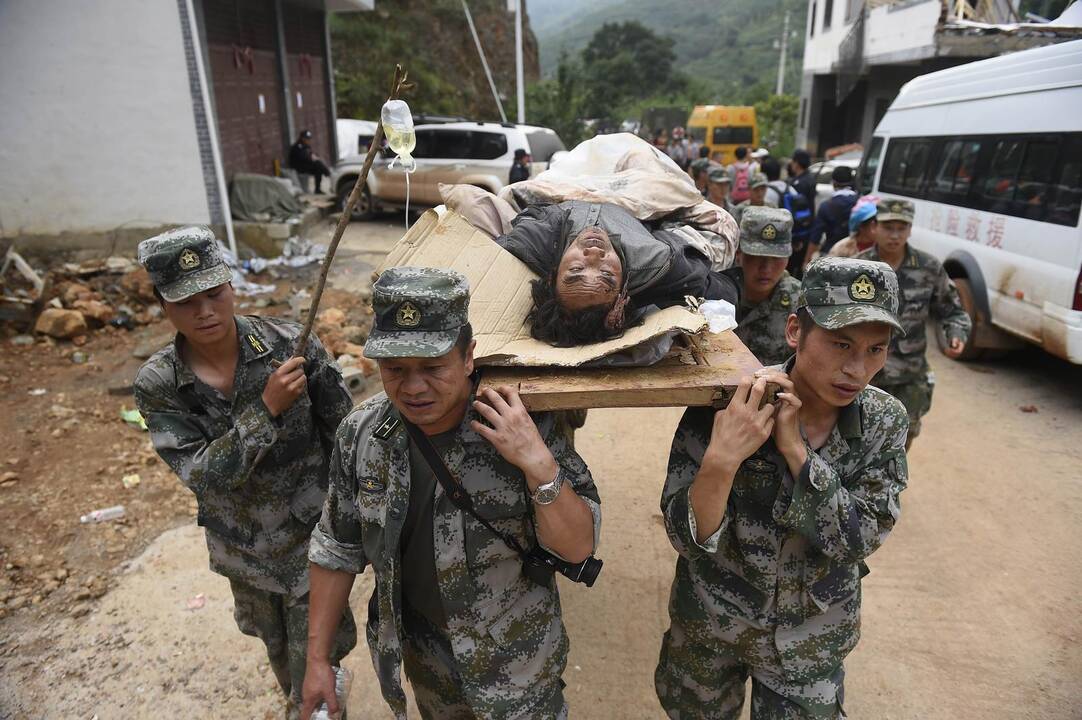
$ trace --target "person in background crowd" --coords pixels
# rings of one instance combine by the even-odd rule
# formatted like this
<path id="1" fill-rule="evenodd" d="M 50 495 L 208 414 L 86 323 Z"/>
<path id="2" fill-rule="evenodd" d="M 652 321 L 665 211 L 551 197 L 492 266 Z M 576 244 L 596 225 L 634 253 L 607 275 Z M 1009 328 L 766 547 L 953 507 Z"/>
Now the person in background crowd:
<path id="1" fill-rule="evenodd" d="M 759 166 L 759 171 L 762 171 L 762 165 L 770 156 L 770 151 L 761 147 L 749 154 L 753 162 Z"/>
<path id="2" fill-rule="evenodd" d="M 709 159 L 710 155 L 710 147 L 704 144 L 699 147 L 698 154 L 698 158 Z"/>
<path id="3" fill-rule="evenodd" d="M 937 259 L 930 254 L 917 250 L 908 244 L 915 212 L 915 205 L 912 201 L 897 199 L 882 200 L 877 209 L 879 228 L 876 246 L 859 254 L 857 258 L 884 262 L 895 270 L 901 290 L 901 305 L 899 313 L 905 336 L 892 336 L 886 364 L 873 379 L 873 384 L 899 399 L 905 407 L 909 420 L 909 430 L 906 442 L 907 450 L 921 431 L 921 418 L 930 409 L 934 387 L 934 379 L 926 359 L 926 325 L 930 315 L 939 322 L 949 344 L 944 354 L 953 358 L 960 356 L 971 330 L 971 321 L 960 301 L 956 288 Z"/>
<path id="4" fill-rule="evenodd" d="M 807 246 L 811 236 L 814 223 L 816 190 L 814 178 L 808 170 L 811 164 L 810 156 L 806 150 L 797 149 L 788 165 L 788 185 L 795 190 L 798 197 L 784 198 L 783 207 L 789 209 L 794 218 L 793 239 L 793 253 L 790 258 L 788 270 L 791 275 L 798 278 L 802 277 Z"/>
<path id="5" fill-rule="evenodd" d="M 668 135 L 666 130 L 664 128 L 655 130 L 653 140 L 653 145 L 660 150 L 664 152 L 667 151 L 668 143 Z"/>
<path id="6" fill-rule="evenodd" d="M 739 225 L 743 213 L 746 208 L 754 206 L 760 207 L 764 206 L 771 207 L 776 207 L 766 201 L 766 196 L 768 188 L 768 181 L 766 175 L 762 173 L 757 173 L 752 176 L 750 187 L 750 194 L 748 199 L 733 208 L 732 215 Z"/>
<path id="7" fill-rule="evenodd" d="M 766 176 L 768 181 L 766 201 L 777 207 L 784 207 L 784 199 L 787 194 L 791 193 L 795 194 L 795 190 L 789 187 L 786 182 L 780 179 L 781 171 L 780 163 L 775 159 L 767 157 L 762 163 L 762 171 Z"/>
<path id="8" fill-rule="evenodd" d="M 873 195 L 867 195 L 860 198 L 851 210 L 848 221 L 849 236 L 833 245 L 828 254 L 837 257 L 854 257 L 861 252 L 875 245 L 878 236 L 877 205 L 879 198 Z"/>
<path id="9" fill-rule="evenodd" d="M 750 185 L 754 172 L 752 165 L 747 159 L 748 149 L 740 145 L 734 152 L 736 161 L 727 167 L 731 180 L 730 201 L 738 206 L 750 197 Z"/>
<path id="10" fill-rule="evenodd" d="M 707 193 L 708 175 L 713 164 L 708 160 L 704 158 L 699 158 L 690 163 L 688 171 L 696 187 L 705 197 Z"/>
<path id="11" fill-rule="evenodd" d="M 821 253 L 828 253 L 835 243 L 848 235 L 848 220 L 850 212 L 859 197 L 853 187 L 853 169 L 845 165 L 835 167 L 832 172 L 832 182 L 834 189 L 832 196 L 821 205 L 815 214 L 809 242 L 806 252 L 805 266 Z"/>
<path id="12" fill-rule="evenodd" d="M 330 170 L 320 157 L 313 152 L 311 145 L 313 135 L 310 130 L 304 129 L 299 135 L 297 142 L 289 149 L 289 166 L 299 173 L 311 175 L 315 178 L 315 185 L 314 192 L 319 195 L 322 191 L 321 186 L 323 176 L 330 177 Z"/>
<path id="13" fill-rule="evenodd" d="M 667 153 L 672 160 L 683 170 L 687 170 L 689 163 L 689 159 L 688 146 L 683 127 L 679 126 L 673 128 L 672 133 L 672 138 L 667 149 Z"/>
<path id="14" fill-rule="evenodd" d="M 513 163 L 509 173 L 509 185 L 530 179 L 531 170 L 530 166 L 532 161 L 531 157 L 525 149 L 520 148 L 515 150 Z"/>
<path id="15" fill-rule="evenodd" d="M 719 166 L 714 166 L 707 174 L 708 179 L 706 199 L 712 203 L 732 214 L 734 209 L 729 200 L 729 193 L 731 185 L 730 177 L 725 169 Z"/>

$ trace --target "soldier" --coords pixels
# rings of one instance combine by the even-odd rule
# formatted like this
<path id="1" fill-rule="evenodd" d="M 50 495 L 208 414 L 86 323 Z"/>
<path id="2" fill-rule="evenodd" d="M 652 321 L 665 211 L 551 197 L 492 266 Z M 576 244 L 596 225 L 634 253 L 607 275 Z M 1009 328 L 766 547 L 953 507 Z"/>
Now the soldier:
<path id="1" fill-rule="evenodd" d="M 740 228 L 739 265 L 723 271 L 741 287 L 740 302 L 737 308 L 737 335 L 763 365 L 776 365 L 784 362 L 792 353 L 785 336 L 787 318 L 793 312 L 795 300 L 799 293 L 800 283 L 787 273 L 786 268 L 791 251 L 792 217 L 788 211 L 775 208 L 753 207 L 744 212 Z"/>
<path id="2" fill-rule="evenodd" d="M 739 225 L 742 215 L 747 208 L 752 207 L 777 207 L 772 202 L 768 202 L 766 198 L 769 182 L 767 176 L 763 173 L 756 172 L 751 178 L 749 188 L 749 197 L 745 200 L 737 205 L 732 209 L 731 213 Z"/>
<path id="3" fill-rule="evenodd" d="M 156 451 L 197 498 L 199 525 L 205 528 L 211 570 L 229 578 L 239 630 L 262 640 L 279 684 L 290 700 L 289 717 L 298 718 L 305 664 L 308 590 L 307 555 L 309 538 L 324 500 L 335 430 L 353 404 L 341 374 L 315 337 L 311 337 L 303 358 L 291 357 L 301 326 L 273 318 L 234 315 L 232 277 L 213 234 L 206 228 L 189 226 L 142 241 L 138 249 L 139 262 L 147 269 L 165 316 L 178 331 L 174 341 L 151 357 L 140 369 L 134 385 L 136 402 L 145 419 Z M 356 629 L 349 609 L 343 609 L 332 657 L 343 658 L 356 643 Z"/>
<path id="4" fill-rule="evenodd" d="M 529 415 L 514 389 L 476 390 L 472 381 L 474 344 L 468 318 L 468 288 L 464 277 L 454 271 L 423 268 L 390 268 L 383 273 L 372 289 L 376 323 L 364 352 L 378 362 L 386 393 L 373 397 L 348 416 L 339 429 L 331 469 L 330 490 L 322 518 L 313 533 L 310 555 L 312 593 L 308 673 L 305 682 L 305 713 L 324 700 L 335 711 L 332 639 L 355 576 L 371 564 L 377 585 L 369 604 L 368 640 L 384 698 L 398 717 L 405 717 L 405 697 L 398 677 L 403 664 L 424 718 L 566 718 L 561 678 L 569 647 L 552 572 L 527 576 L 520 549 L 541 546 L 571 563 L 591 563 L 600 525 L 599 498 L 587 467 L 554 426 L 552 414 Z M 469 495 L 473 511 L 460 510 L 459 488 Z M 446 466 L 446 481 L 435 475 Z"/>
<path id="5" fill-rule="evenodd" d="M 938 260 L 929 254 L 915 249 L 908 244 L 915 212 L 915 205 L 909 200 L 885 199 L 877 207 L 878 231 L 876 246 L 861 253 L 856 257 L 885 262 L 896 271 L 901 289 L 901 321 L 905 330 L 905 338 L 892 338 L 891 349 L 886 365 L 873 381 L 875 385 L 898 398 L 905 405 L 909 418 L 908 449 L 921 430 L 921 418 L 930 409 L 934 387 L 934 375 L 930 372 L 926 357 L 926 324 L 930 314 L 940 323 L 950 344 L 944 353 L 954 359 L 962 353 L 971 329 L 971 320 L 962 306 L 956 289 Z"/>
<path id="6" fill-rule="evenodd" d="M 731 179 L 727 171 L 722 166 L 715 166 L 709 169 L 707 176 L 706 197 L 708 201 L 732 214 L 734 209 L 729 200 L 729 193 L 731 186 Z"/>
<path id="7" fill-rule="evenodd" d="M 661 703 L 670 718 L 740 718 L 748 675 L 752 678 L 752 719 L 843 718 L 843 660 L 859 641 L 861 577 L 868 572 L 864 560 L 883 543 L 899 518 L 899 495 L 908 482 L 904 444 L 908 418 L 898 400 L 867 384 L 884 364 L 892 330 L 899 330 L 897 278 L 884 263 L 822 257 L 808 266 L 794 313 L 787 319 L 786 336 L 796 355 L 785 364 L 742 379 L 725 411 L 691 408 L 683 416 L 673 441 L 661 505 L 669 538 L 679 554 L 670 602 L 671 627 L 664 637 L 654 683 Z M 776 405 L 765 403 L 768 382 L 781 387 Z"/>

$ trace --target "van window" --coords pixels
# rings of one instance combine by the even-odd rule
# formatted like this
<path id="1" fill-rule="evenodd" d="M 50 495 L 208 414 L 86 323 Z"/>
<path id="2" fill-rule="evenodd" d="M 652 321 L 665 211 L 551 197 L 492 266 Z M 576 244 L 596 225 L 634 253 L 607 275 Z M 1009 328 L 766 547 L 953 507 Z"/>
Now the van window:
<path id="1" fill-rule="evenodd" d="M 412 155 L 415 158 L 430 158 L 434 157 L 433 152 L 435 141 L 435 131 L 431 130 L 420 130 L 416 132 L 416 145 Z M 384 153 L 390 153 L 388 156 L 393 158 L 393 154 L 387 146 Z"/>
<path id="2" fill-rule="evenodd" d="M 996 144 L 988 169 L 980 184 L 979 209 L 1007 214 L 1015 189 L 1018 169 L 1021 164 L 1024 148 L 1024 140 L 1000 140 Z"/>
<path id="3" fill-rule="evenodd" d="M 920 197 L 922 183 L 932 144 L 930 139 L 893 139 L 889 142 L 880 185 L 881 190 L 894 194 L 913 197 Z"/>
<path id="4" fill-rule="evenodd" d="M 1059 143 L 1058 139 L 1043 141 L 1030 140 L 1027 144 L 1025 155 L 1018 177 L 1013 210 L 1011 214 L 1033 220 L 1043 220 L 1046 197 L 1053 180 L 1053 173 L 1056 166 Z"/>
<path id="5" fill-rule="evenodd" d="M 1047 207 L 1047 221 L 1063 225 L 1074 226 L 1078 225 L 1080 205 L 1082 201 L 1082 135 L 1076 135 L 1067 140 L 1061 153 L 1063 165 L 1057 182 L 1050 192 Z"/>
<path id="6" fill-rule="evenodd" d="M 468 157 L 477 160 L 494 160 L 507 154 L 508 150 L 507 138 L 504 134 L 487 132 L 473 131 L 470 151 Z"/>
<path id="7" fill-rule="evenodd" d="M 432 131 L 434 135 L 433 147 L 429 157 L 440 159 L 464 159 L 469 157 L 471 146 L 471 132 L 461 130 L 441 130 Z"/>
<path id="8" fill-rule="evenodd" d="M 542 132 L 537 131 L 525 133 L 529 144 L 529 151 L 532 157 L 535 162 L 549 162 L 553 154 L 566 149 L 559 135 L 554 132 Z"/>
<path id="9" fill-rule="evenodd" d="M 965 205 L 968 197 L 982 143 L 976 140 L 959 140 L 947 140 L 938 153 L 933 164 L 933 171 L 928 188 L 928 199 L 958 205 Z"/>
<path id="10" fill-rule="evenodd" d="M 859 173 L 857 184 L 858 192 L 867 193 L 871 191 L 882 153 L 883 137 L 873 137 L 870 149 L 865 155 L 863 159 L 863 163 Z"/>
<path id="11" fill-rule="evenodd" d="M 752 127 L 748 126 L 722 126 L 713 128 L 712 139 L 712 145 L 725 144 L 730 144 L 749 145 L 753 143 L 753 138 L 754 132 Z"/>

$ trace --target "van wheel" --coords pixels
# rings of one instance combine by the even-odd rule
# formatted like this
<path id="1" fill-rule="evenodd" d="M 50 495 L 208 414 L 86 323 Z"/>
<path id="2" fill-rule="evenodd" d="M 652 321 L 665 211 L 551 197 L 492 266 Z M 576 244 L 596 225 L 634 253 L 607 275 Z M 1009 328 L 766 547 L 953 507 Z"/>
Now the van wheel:
<path id="1" fill-rule="evenodd" d="M 978 311 L 970 283 L 966 277 L 953 278 L 962 306 L 970 318 L 972 326 L 969 338 L 963 348 L 962 352 L 956 359 L 960 361 L 972 361 L 988 357 L 987 349 L 976 347 L 975 340 L 979 333 L 979 328 L 987 324 L 987 319 Z M 939 348 L 944 353 L 949 346 L 949 342 L 942 328 L 942 324 L 936 323 L 936 337 Z"/>
<path id="2" fill-rule="evenodd" d="M 366 221 L 371 219 L 374 215 L 372 200 L 369 188 L 365 186 L 352 210 L 351 217 L 351 221 Z M 353 182 L 347 182 L 340 185 L 338 192 L 338 206 L 340 210 L 344 209 L 354 186 Z"/>

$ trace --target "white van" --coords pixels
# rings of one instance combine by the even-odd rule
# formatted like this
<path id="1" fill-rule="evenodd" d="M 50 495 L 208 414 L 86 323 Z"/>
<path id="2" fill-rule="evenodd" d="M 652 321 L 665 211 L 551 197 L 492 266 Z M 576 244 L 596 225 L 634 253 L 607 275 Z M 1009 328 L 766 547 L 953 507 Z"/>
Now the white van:
<path id="1" fill-rule="evenodd" d="M 1074 363 L 1082 363 L 1082 232 L 1078 220 L 1082 195 L 1082 41 L 1073 41 L 980 61 L 921 76 L 906 84 L 879 124 L 858 173 L 859 187 L 884 197 L 904 197 L 915 201 L 916 214 L 911 243 L 939 258 L 956 285 L 976 329 L 962 357 L 975 359 L 988 349 L 1013 347 L 1020 337 Z"/>

